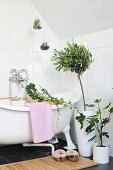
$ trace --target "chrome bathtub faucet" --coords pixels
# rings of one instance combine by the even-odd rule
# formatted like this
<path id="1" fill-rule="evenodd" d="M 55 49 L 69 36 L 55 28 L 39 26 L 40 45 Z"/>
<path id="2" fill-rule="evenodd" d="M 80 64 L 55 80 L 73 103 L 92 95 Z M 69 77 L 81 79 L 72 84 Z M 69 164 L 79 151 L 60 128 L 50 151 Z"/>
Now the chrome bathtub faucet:
<path id="1" fill-rule="evenodd" d="M 28 83 L 28 74 L 27 70 L 23 69 L 21 70 L 11 69 L 11 73 L 12 75 L 9 79 L 9 81 L 13 83 L 14 82 L 18 84 L 25 82 Z M 25 72 L 26 74 L 24 78 L 21 74 L 22 73 Z"/>
<path id="2" fill-rule="evenodd" d="M 11 72 L 11 76 L 9 78 L 9 94 L 11 99 L 12 95 L 12 85 L 10 84 L 14 83 L 20 88 L 25 88 L 27 84 L 29 79 L 28 78 L 28 74 L 27 70 L 23 69 L 19 70 L 15 69 L 11 69 L 10 74 Z M 25 97 L 24 95 L 25 99 L 27 95 L 25 90 Z"/>

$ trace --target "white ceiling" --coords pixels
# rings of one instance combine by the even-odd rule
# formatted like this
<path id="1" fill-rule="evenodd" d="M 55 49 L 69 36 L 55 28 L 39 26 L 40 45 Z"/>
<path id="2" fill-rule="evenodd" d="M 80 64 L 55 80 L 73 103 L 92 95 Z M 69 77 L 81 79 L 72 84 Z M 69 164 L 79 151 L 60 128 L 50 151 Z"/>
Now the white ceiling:
<path id="1" fill-rule="evenodd" d="M 32 1 L 42 16 L 57 36 L 60 39 L 64 39 L 71 38 L 77 36 L 83 35 L 89 33 L 95 32 L 106 29 L 113 28 L 113 0 L 32 0 Z"/>

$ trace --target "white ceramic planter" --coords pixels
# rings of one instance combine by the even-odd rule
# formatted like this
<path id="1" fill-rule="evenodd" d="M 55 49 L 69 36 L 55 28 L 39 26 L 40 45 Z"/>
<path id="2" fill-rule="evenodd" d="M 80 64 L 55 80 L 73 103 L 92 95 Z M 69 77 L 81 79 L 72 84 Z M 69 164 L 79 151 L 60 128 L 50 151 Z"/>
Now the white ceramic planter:
<path id="1" fill-rule="evenodd" d="M 95 145 L 94 143 L 93 150 L 93 160 L 97 162 L 97 163 L 104 164 L 109 163 L 109 146 L 105 145 L 105 147 L 98 147 L 98 146 L 97 142 Z"/>
<path id="2" fill-rule="evenodd" d="M 93 141 L 88 142 L 89 139 L 95 135 L 95 131 L 92 132 L 87 135 L 85 131 L 85 130 L 87 126 L 87 125 L 85 122 L 83 129 L 80 129 L 80 124 L 75 118 L 75 125 L 76 139 L 79 152 L 81 156 L 83 156 L 87 157 L 92 156 L 93 152 L 93 147 L 95 140 Z M 92 111 L 83 111 L 82 113 L 86 116 L 90 116 L 94 115 L 94 112 Z M 76 118 L 76 114 L 75 112 L 75 116 Z"/>

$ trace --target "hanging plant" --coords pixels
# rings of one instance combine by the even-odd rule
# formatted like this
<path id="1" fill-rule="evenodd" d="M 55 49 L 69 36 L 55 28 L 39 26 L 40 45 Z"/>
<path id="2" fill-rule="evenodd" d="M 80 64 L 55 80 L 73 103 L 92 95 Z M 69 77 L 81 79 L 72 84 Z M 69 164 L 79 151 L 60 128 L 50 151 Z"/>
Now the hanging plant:
<path id="1" fill-rule="evenodd" d="M 43 50 L 48 50 L 49 48 L 48 43 L 47 42 L 43 42 L 40 47 L 42 51 Z"/>
<path id="2" fill-rule="evenodd" d="M 41 28 L 41 23 L 39 17 L 37 20 L 37 17 L 34 21 L 33 26 L 34 29 L 41 29 L 42 27 Z"/>

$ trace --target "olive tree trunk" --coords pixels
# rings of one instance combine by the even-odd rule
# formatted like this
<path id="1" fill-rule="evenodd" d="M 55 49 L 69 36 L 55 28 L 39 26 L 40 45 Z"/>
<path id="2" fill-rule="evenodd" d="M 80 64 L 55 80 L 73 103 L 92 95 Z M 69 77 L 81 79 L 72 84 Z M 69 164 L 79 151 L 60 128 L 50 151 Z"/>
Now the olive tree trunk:
<path id="1" fill-rule="evenodd" d="M 78 77 L 81 89 L 82 93 L 82 97 L 83 101 L 84 111 L 86 111 L 86 107 L 85 98 L 84 91 L 81 79 L 81 75 L 79 74 L 78 73 Z"/>

